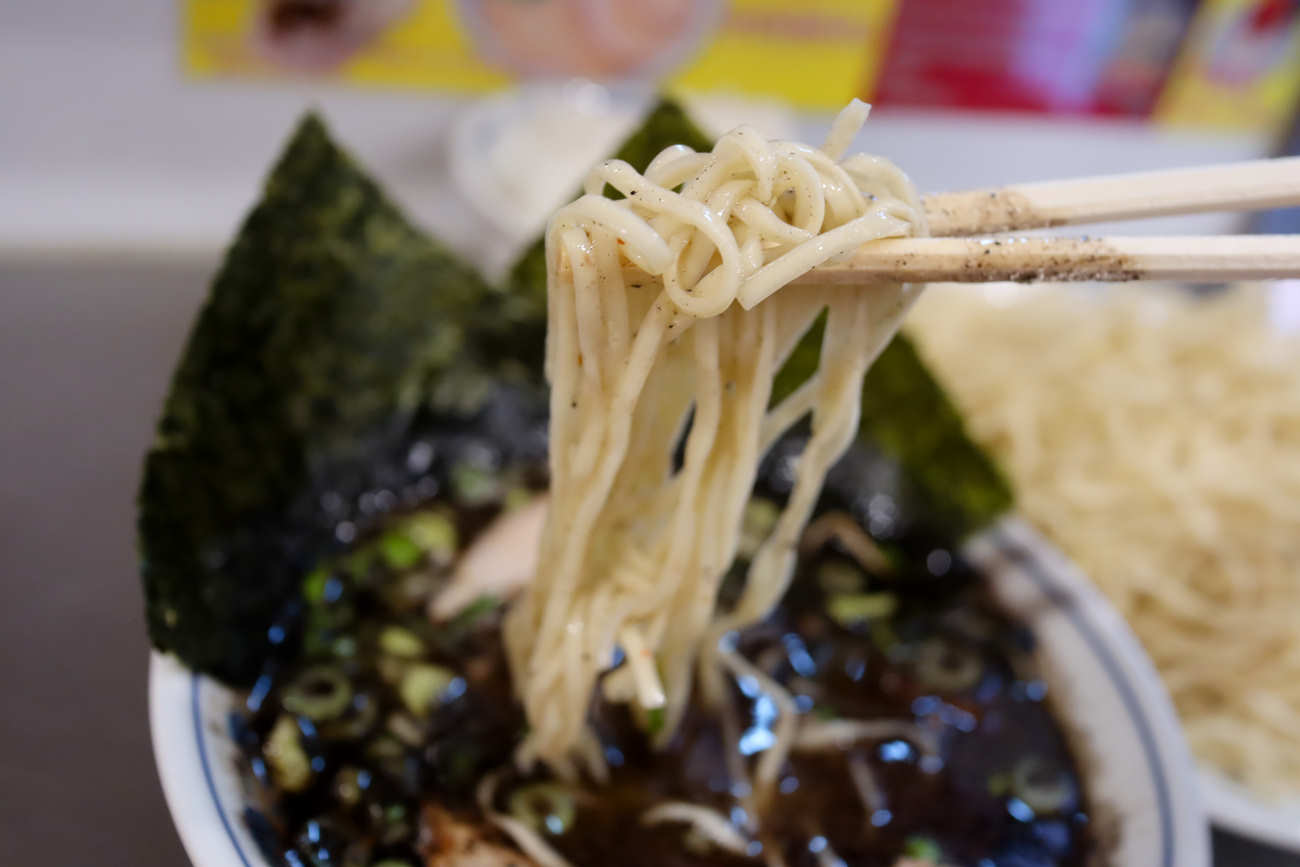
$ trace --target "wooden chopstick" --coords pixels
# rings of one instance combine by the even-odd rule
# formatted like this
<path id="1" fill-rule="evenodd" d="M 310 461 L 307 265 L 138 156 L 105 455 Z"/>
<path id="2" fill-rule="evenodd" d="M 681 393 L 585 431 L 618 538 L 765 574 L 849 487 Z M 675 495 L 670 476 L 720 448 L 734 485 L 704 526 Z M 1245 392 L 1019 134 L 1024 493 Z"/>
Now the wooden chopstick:
<path id="1" fill-rule="evenodd" d="M 1099 222 L 1218 211 L 1241 211 L 1300 205 L 1300 156 L 1209 166 L 1015 185 L 998 189 L 970 191 L 926 196 L 923 200 L 932 237 L 964 236 Z"/>
<path id="2" fill-rule="evenodd" d="M 793 281 L 805 285 L 822 285 L 884 280 L 910 282 L 1093 281 L 1167 280 L 1209 282 L 1245 279 L 1300 278 L 1300 235 L 1238 235 L 1234 236 L 1118 237 L 1095 239 L 1044 238 L 925 238 L 885 239 L 865 245 L 848 261 L 821 266 Z"/>

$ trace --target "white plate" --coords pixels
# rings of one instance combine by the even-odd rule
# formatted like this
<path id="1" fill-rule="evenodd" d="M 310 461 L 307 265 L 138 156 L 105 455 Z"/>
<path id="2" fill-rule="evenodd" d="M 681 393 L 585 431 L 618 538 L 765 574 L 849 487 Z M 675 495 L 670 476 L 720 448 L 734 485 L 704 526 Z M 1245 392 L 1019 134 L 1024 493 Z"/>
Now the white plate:
<path id="1" fill-rule="evenodd" d="M 1227 779 L 1202 763 L 1199 774 L 1204 803 L 1215 825 L 1225 830 L 1280 848 L 1300 853 L 1300 798 L 1272 804 L 1260 798 L 1242 786 Z"/>
<path id="2" fill-rule="evenodd" d="M 1113 819 L 1118 835 L 1111 862 L 1117 867 L 1210 867 L 1208 825 L 1198 798 L 1194 768 L 1173 709 L 1153 667 L 1123 620 L 1064 557 L 1018 519 L 1010 518 L 979 536 L 968 547 L 967 554 L 986 571 L 1004 605 L 1032 628 L 1039 639 L 1039 652 L 1057 716 L 1065 719 L 1100 819 Z M 230 736 L 228 717 L 239 703 L 237 695 L 206 677 L 195 675 L 171 658 L 155 653 L 150 661 L 150 718 L 156 759 L 166 798 L 184 845 L 196 867 L 270 867 L 241 818 L 246 808 L 256 805 L 239 770 L 239 751 Z"/>

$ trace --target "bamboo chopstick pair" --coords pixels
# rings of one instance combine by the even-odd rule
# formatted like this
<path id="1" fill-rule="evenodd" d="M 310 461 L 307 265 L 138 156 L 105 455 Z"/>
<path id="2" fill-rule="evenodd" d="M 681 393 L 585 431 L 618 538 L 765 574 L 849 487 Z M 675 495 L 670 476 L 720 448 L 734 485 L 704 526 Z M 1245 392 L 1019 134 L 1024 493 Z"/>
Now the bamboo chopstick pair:
<path id="1" fill-rule="evenodd" d="M 850 282 L 871 279 L 923 282 L 971 282 L 1043 280 L 1171 280 L 1213 282 L 1241 279 L 1300 278 L 1300 235 L 1251 235 L 1079 238 L 1005 237 L 1001 233 L 1110 221 L 1218 211 L 1246 211 L 1300 205 L 1300 156 L 1203 167 L 1018 185 L 1003 188 L 927 196 L 923 201 L 932 236 L 928 238 L 889 239 L 868 243 L 849 260 L 817 268 L 795 282 L 804 283 Z"/>

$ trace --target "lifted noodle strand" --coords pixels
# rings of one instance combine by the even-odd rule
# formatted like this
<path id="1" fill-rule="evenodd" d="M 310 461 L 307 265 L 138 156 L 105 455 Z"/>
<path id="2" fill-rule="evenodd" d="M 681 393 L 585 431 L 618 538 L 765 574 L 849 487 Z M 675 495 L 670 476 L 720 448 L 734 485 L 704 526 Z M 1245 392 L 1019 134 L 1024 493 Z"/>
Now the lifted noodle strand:
<path id="1" fill-rule="evenodd" d="M 516 759 L 524 767 L 540 759 L 562 775 L 604 771 L 586 724 L 593 690 L 620 646 L 629 661 L 606 679 L 605 697 L 664 709 L 660 744 L 672 735 L 685 710 L 698 669 L 707 702 L 720 702 L 726 669 L 750 674 L 743 659 L 719 654 L 720 637 L 761 619 L 782 596 L 791 574 L 796 546 L 828 470 L 856 433 L 862 379 L 869 364 L 893 335 L 917 290 L 906 285 L 781 289 L 790 279 L 877 238 L 926 234 L 918 199 L 906 177 L 886 160 L 842 156 L 866 116 L 868 106 L 855 102 L 836 121 L 824 151 L 793 143 L 773 142 L 744 126 L 722 137 L 710 154 L 670 147 L 641 175 L 620 160 L 603 163 L 587 178 L 586 195 L 555 213 L 547 233 L 551 501 L 534 585 L 507 617 L 504 640 L 531 729 Z M 737 551 L 743 514 L 763 452 L 785 431 L 811 413 L 812 429 L 788 504 L 753 561 L 738 607 L 721 621 L 714 620 L 717 590 Z M 791 350 L 824 309 L 828 317 L 818 370 L 791 400 L 769 411 L 773 379 Z M 764 684 L 782 709 L 777 744 L 757 762 L 757 789 L 770 786 L 794 740 L 795 705 L 776 683 Z M 627 196 L 617 202 L 599 196 L 607 183 Z M 684 459 L 673 464 L 685 428 Z"/>

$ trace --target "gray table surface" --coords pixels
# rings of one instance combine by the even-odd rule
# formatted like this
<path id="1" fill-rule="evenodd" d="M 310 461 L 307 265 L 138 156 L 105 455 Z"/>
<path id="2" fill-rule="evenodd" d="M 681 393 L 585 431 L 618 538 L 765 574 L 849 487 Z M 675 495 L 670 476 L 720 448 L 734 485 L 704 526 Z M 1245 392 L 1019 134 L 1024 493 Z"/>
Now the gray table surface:
<path id="1" fill-rule="evenodd" d="M 187 861 L 167 815 L 150 753 L 146 709 L 146 645 L 133 548 L 133 502 L 141 460 L 165 386 L 214 263 L 0 261 L 0 549 L 5 567 L 0 574 L 0 680 L 4 697 L 0 724 L 0 865 L 184 865 Z M 1300 857 L 1282 855 L 1227 835 L 1215 835 L 1215 863 L 1221 867 L 1300 867 Z"/>

